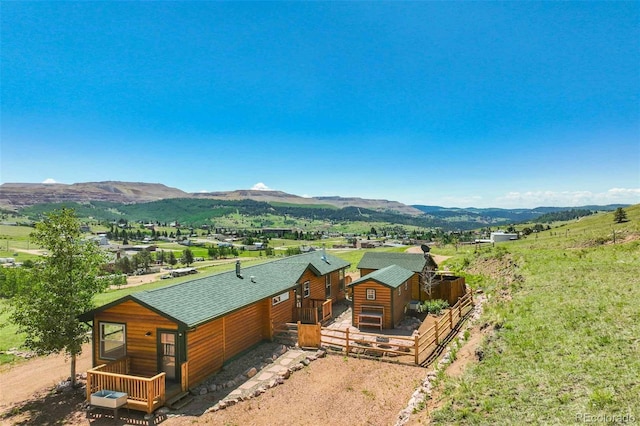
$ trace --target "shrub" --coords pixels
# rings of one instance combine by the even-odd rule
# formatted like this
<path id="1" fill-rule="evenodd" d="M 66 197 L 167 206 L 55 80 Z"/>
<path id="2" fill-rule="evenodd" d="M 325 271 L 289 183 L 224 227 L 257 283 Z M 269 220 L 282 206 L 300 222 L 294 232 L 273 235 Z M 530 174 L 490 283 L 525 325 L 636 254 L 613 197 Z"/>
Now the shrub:
<path id="1" fill-rule="evenodd" d="M 422 312 L 433 314 L 437 316 L 441 314 L 442 310 L 450 306 L 447 301 L 440 299 L 434 299 L 436 300 L 425 301 L 422 306 Z"/>

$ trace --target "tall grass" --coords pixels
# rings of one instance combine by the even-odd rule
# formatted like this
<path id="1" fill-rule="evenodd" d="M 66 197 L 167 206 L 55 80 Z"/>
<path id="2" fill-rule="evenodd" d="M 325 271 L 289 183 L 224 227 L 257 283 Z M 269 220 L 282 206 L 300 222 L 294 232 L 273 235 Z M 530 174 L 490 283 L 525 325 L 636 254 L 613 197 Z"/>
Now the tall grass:
<path id="1" fill-rule="evenodd" d="M 499 299 L 499 286 L 490 291 L 493 301 L 487 304 L 484 319 L 498 325 L 483 345 L 484 359 L 470 369 L 459 379 L 446 379 L 444 389 L 447 402 L 431 416 L 436 424 L 460 423 L 467 424 L 571 424 L 586 418 L 633 418 L 640 422 L 640 257 L 639 225 L 640 221 L 640 206 L 626 209 L 631 220 L 625 224 L 613 224 L 612 214 L 602 214 L 584 219 L 518 242 L 505 244 L 524 281 L 509 288 L 511 300 Z M 612 245 L 613 229 L 617 231 L 625 243 Z"/>

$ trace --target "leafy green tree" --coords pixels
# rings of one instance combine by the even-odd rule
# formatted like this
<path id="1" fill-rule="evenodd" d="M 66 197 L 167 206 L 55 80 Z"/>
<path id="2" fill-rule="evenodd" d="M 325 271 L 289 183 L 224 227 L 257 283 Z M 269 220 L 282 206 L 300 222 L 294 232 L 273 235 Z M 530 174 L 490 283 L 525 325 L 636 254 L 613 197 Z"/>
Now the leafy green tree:
<path id="1" fill-rule="evenodd" d="M 171 266 L 175 266 L 177 264 L 177 260 L 173 251 L 170 251 L 169 253 L 168 262 Z"/>
<path id="2" fill-rule="evenodd" d="M 152 261 L 151 253 L 146 249 L 144 249 L 138 253 L 139 259 L 139 264 L 138 266 L 142 268 L 147 272 Z"/>
<path id="3" fill-rule="evenodd" d="M 36 225 L 35 231 L 31 235 L 32 241 L 46 250 L 49 254 L 29 270 L 29 286 L 23 286 L 10 301 L 12 321 L 18 326 L 18 331 L 26 334 L 25 345 L 40 354 L 58 353 L 64 351 L 71 359 L 71 385 L 76 386 L 76 357 L 81 353 L 83 343 L 88 342 L 87 326 L 78 319 L 79 315 L 93 308 L 93 297 L 106 289 L 109 283 L 98 276 L 105 261 L 105 257 L 96 244 L 83 239 L 80 230 L 80 224 L 73 210 L 64 208 L 45 214 L 44 220 Z"/>
<path id="4" fill-rule="evenodd" d="M 219 255 L 219 252 L 217 248 L 213 246 L 209 246 L 207 250 L 208 254 L 208 257 L 212 259 L 217 259 Z"/>
<path id="5" fill-rule="evenodd" d="M 165 252 L 162 250 L 156 252 L 156 261 L 161 263 L 159 264 L 162 266 L 166 260 L 165 259 Z"/>
<path id="6" fill-rule="evenodd" d="M 614 215 L 614 222 L 619 223 L 621 223 L 627 220 L 627 215 L 625 211 L 622 207 L 619 207 L 615 210 Z"/>
<path id="7" fill-rule="evenodd" d="M 189 249 L 185 249 L 182 254 L 181 261 L 182 263 L 187 265 L 188 266 L 193 263 L 194 259 L 193 252 Z"/>

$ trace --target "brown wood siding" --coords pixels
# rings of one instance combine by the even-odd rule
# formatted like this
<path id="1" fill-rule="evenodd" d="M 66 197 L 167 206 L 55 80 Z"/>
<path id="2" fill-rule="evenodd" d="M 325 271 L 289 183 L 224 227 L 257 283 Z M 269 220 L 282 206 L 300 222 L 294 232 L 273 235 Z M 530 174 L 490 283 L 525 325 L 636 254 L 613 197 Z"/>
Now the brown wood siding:
<path id="1" fill-rule="evenodd" d="M 310 299 L 325 299 L 325 280 L 324 276 L 316 276 L 311 270 L 307 269 L 303 274 L 299 281 L 300 285 L 307 281 L 311 282 L 310 283 L 310 296 L 306 298 L 303 298 L 303 307 L 310 307 Z"/>
<path id="2" fill-rule="evenodd" d="M 418 273 L 414 273 L 414 274 L 410 279 L 411 296 L 412 300 L 416 300 L 420 301 L 425 300 L 424 297 L 421 297 L 420 278 L 420 274 Z"/>
<path id="3" fill-rule="evenodd" d="M 268 321 L 265 310 L 264 301 L 260 301 L 251 305 L 234 312 L 224 317 L 224 334 L 225 338 L 224 353 L 224 359 L 225 361 L 265 339 L 263 323 Z"/>
<path id="4" fill-rule="evenodd" d="M 275 324 L 280 324 L 288 322 L 292 322 L 294 320 L 293 313 L 294 315 L 295 298 L 294 291 L 290 289 L 289 294 L 289 299 L 274 306 L 271 306 L 270 311 L 271 309 L 270 317 L 274 325 Z M 271 305 L 271 299 L 267 302 Z"/>
<path id="5" fill-rule="evenodd" d="M 197 327 L 195 331 L 190 331 L 187 335 L 187 359 L 189 363 L 189 384 L 195 384 L 203 380 L 209 375 L 218 370 L 222 367 L 224 360 L 223 320 L 220 318 Z"/>
<path id="6" fill-rule="evenodd" d="M 358 315 L 361 311 L 362 305 L 377 306 L 383 306 L 384 308 L 383 327 L 387 329 L 393 328 L 393 320 L 391 310 L 392 306 L 391 301 L 391 289 L 372 280 L 370 281 L 365 281 L 358 284 L 353 288 L 354 293 L 353 300 L 353 323 L 357 328 Z M 366 300 L 366 289 L 375 289 L 376 293 L 376 300 Z"/>
<path id="7" fill-rule="evenodd" d="M 157 329 L 166 329 L 173 330 L 178 328 L 177 324 L 148 309 L 133 301 L 127 301 L 96 314 L 94 321 L 94 338 L 93 342 L 94 358 L 94 366 L 112 361 L 100 358 L 99 324 L 103 322 L 126 323 L 126 354 L 131 360 L 131 373 L 136 375 L 149 376 L 156 375 L 158 370 L 157 353 Z M 151 336 L 146 336 L 146 332 L 151 332 Z"/>
<path id="8" fill-rule="evenodd" d="M 457 301 L 461 297 L 465 294 L 465 281 L 464 277 L 448 276 L 443 276 L 444 282 L 441 283 L 433 288 L 431 299 L 440 299 L 448 301 L 449 305 L 453 306 Z M 422 295 L 423 299 L 421 300 L 429 300 L 427 293 L 423 291 Z"/>
<path id="9" fill-rule="evenodd" d="M 405 315 L 405 309 L 409 303 L 412 299 L 411 289 L 412 288 L 408 283 L 411 279 L 407 280 L 407 287 L 405 290 L 405 284 L 400 285 L 400 295 L 398 295 L 398 289 L 392 290 L 393 296 L 392 295 L 393 313 L 393 324 L 394 328 L 404 319 Z"/>
<path id="10" fill-rule="evenodd" d="M 330 273 L 331 279 L 331 298 L 334 303 L 341 300 L 345 298 L 345 291 L 340 289 L 340 275 L 339 271 L 335 271 Z"/>

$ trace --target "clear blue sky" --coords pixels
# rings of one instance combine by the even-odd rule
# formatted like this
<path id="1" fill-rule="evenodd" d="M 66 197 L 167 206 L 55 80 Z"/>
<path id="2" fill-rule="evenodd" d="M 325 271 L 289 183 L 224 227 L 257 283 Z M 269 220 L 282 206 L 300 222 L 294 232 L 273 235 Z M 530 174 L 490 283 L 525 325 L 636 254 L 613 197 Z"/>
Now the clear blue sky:
<path id="1" fill-rule="evenodd" d="M 109 180 L 158 182 L 190 192 L 247 189 L 257 184 L 297 195 L 332 195 L 390 199 L 406 203 L 468 207 L 527 207 L 640 202 L 640 2 L 63 2 L 1 2 L 1 105 L 0 182 L 80 182 Z"/>

